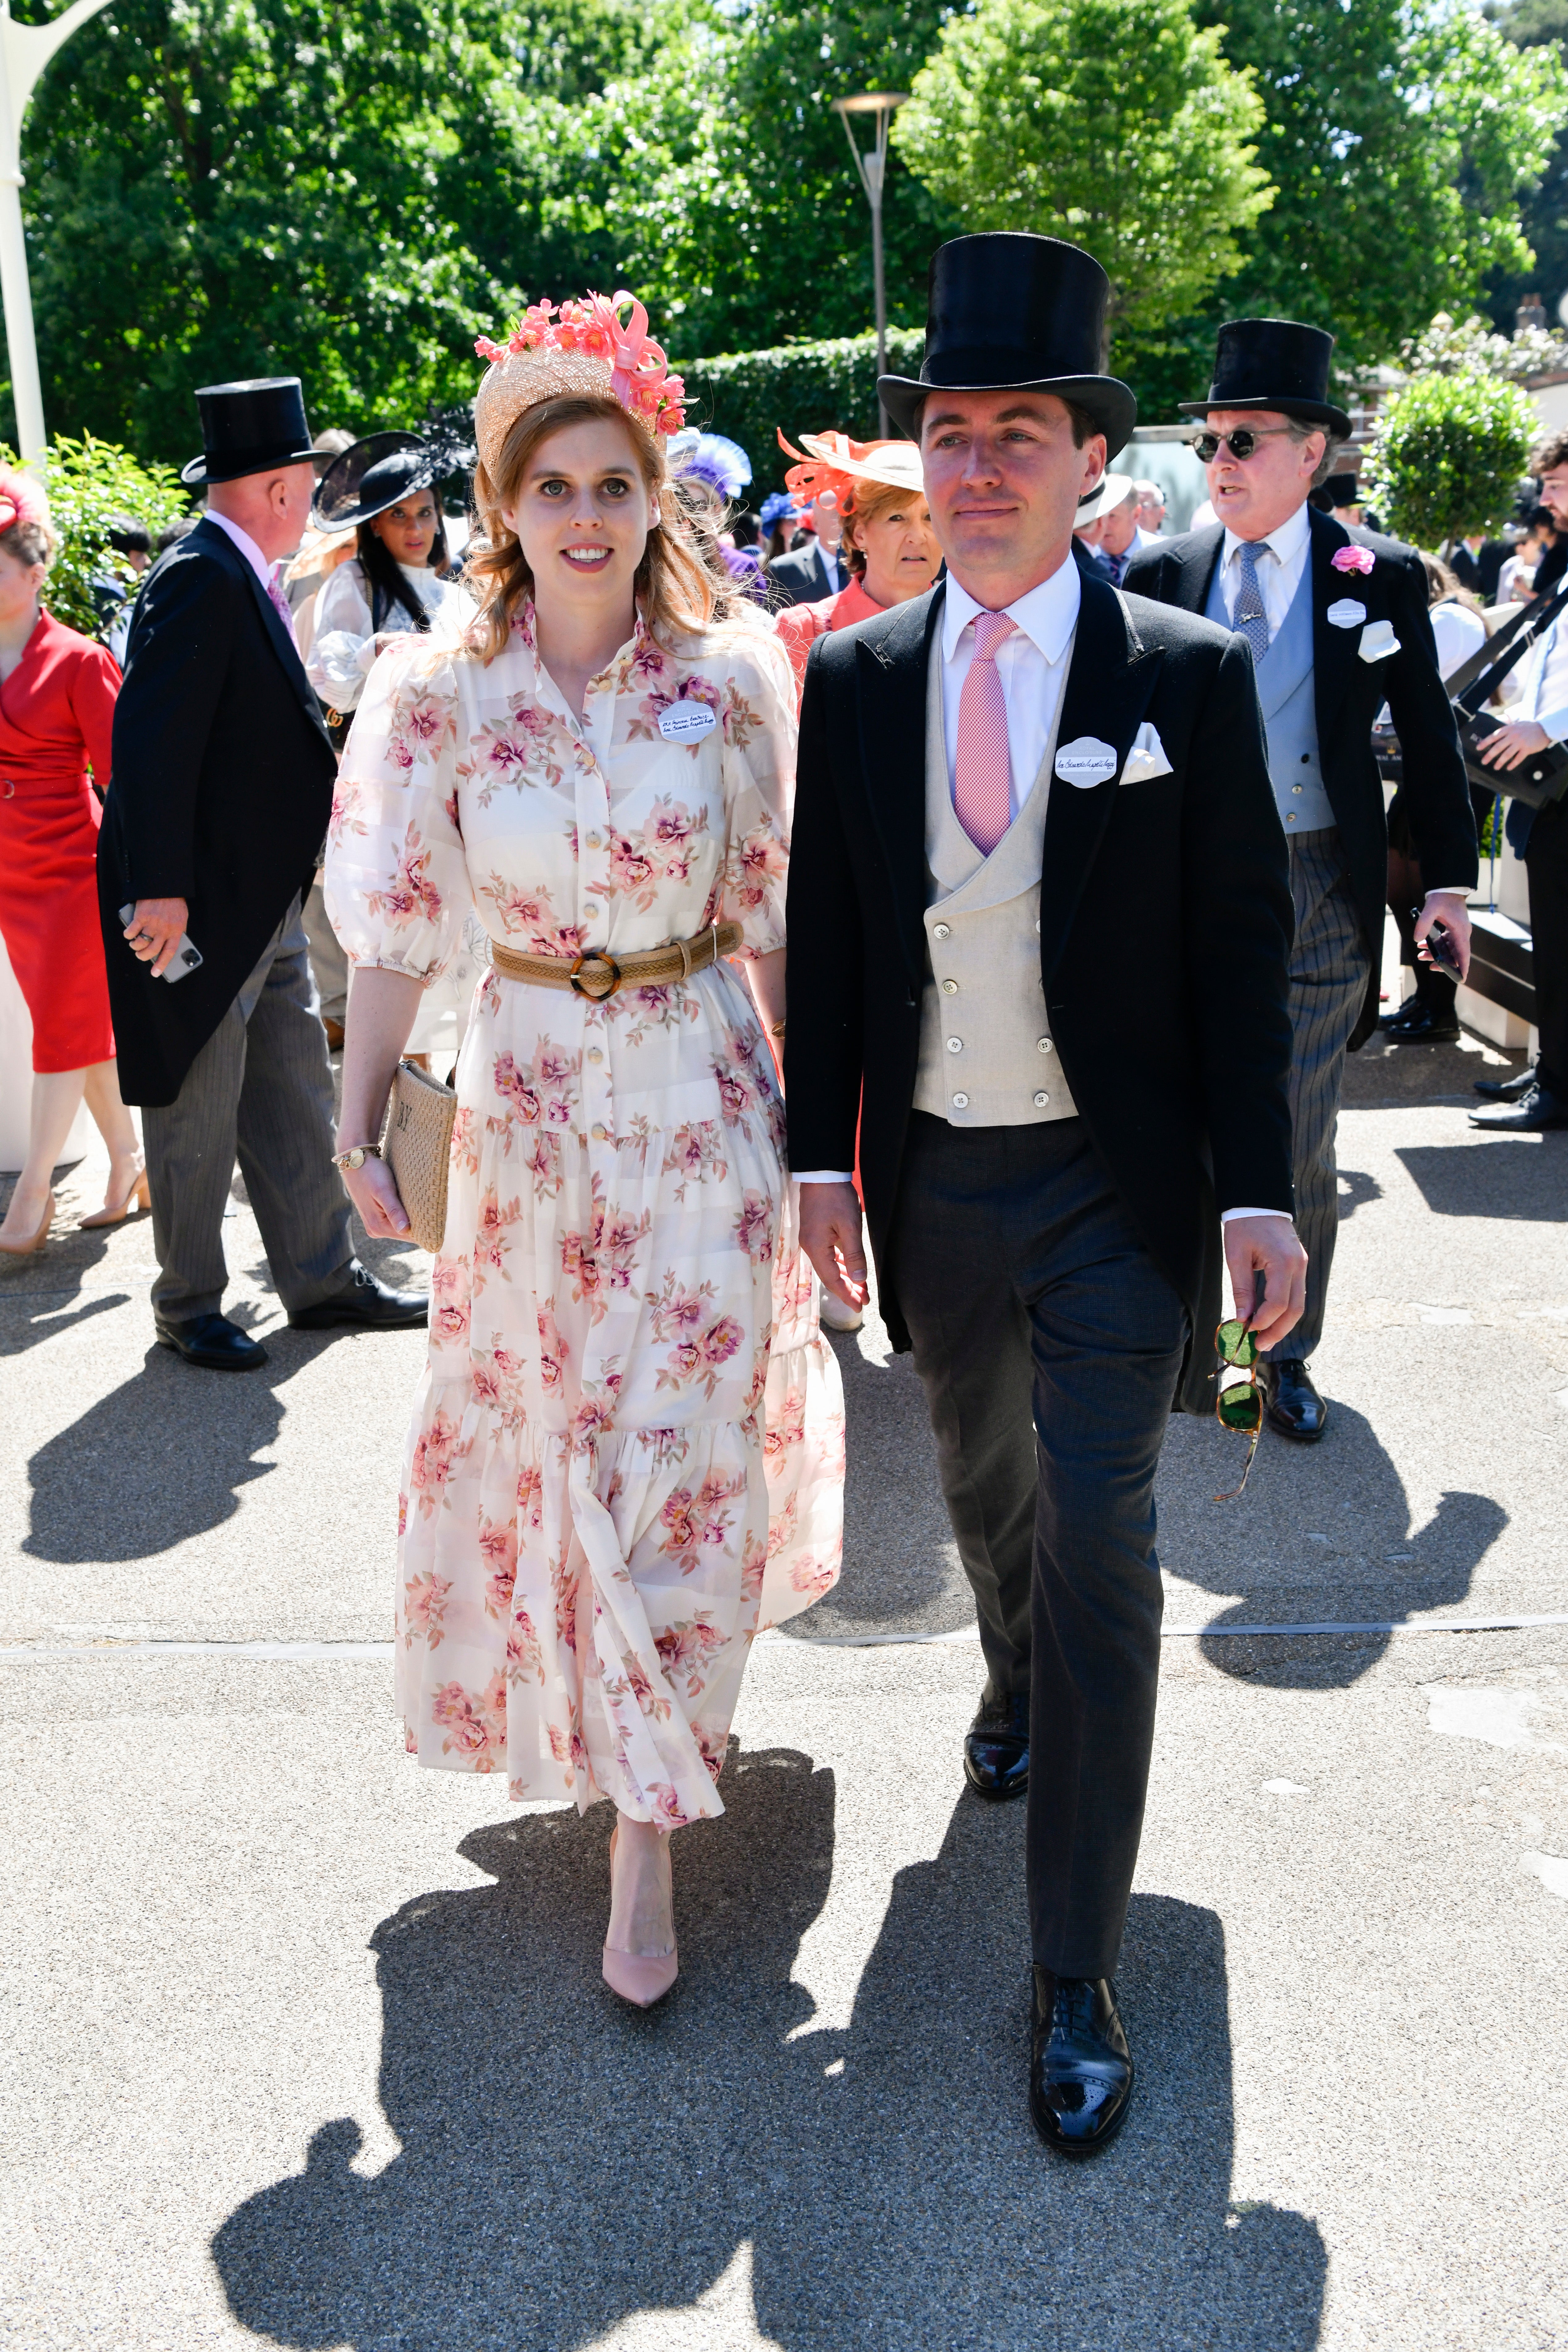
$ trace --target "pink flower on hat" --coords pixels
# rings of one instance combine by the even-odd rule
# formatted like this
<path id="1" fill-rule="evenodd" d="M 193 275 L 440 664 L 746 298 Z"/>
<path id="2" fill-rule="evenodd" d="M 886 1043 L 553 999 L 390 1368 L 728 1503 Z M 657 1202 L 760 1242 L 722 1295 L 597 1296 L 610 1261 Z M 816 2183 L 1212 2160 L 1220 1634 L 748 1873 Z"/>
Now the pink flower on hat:
<path id="1" fill-rule="evenodd" d="M 1375 559 L 1372 551 L 1357 544 L 1348 544 L 1336 551 L 1331 560 L 1331 567 L 1342 574 L 1370 574 L 1374 567 Z"/>

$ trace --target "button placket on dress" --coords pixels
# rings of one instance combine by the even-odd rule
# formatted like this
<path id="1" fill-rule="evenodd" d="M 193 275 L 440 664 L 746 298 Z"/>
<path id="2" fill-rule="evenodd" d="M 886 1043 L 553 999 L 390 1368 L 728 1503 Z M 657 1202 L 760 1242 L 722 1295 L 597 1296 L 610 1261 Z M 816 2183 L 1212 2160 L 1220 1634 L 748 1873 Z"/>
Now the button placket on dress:
<path id="1" fill-rule="evenodd" d="M 577 779 L 577 899 L 575 912 L 585 950 L 612 952 L 611 932 L 615 905 L 610 887 L 611 827 L 608 776 L 622 663 L 618 658 L 587 686 L 580 739 L 592 756 L 592 765 Z M 606 1192 L 615 1160 L 615 1125 L 611 1053 L 607 1051 L 608 1024 L 603 1003 L 581 997 L 583 1050 L 580 1087 L 591 1166 L 605 1178 Z"/>

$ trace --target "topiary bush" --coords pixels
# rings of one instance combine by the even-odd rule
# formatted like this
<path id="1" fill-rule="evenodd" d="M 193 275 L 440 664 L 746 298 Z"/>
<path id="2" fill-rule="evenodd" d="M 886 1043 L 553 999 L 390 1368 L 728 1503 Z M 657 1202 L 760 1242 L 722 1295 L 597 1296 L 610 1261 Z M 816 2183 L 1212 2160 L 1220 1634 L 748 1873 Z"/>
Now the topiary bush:
<path id="1" fill-rule="evenodd" d="M 731 436 L 745 449 L 753 467 L 748 499 L 755 507 L 772 490 L 782 488 L 790 460 L 776 446 L 778 426 L 798 446 L 798 434 L 837 428 L 862 441 L 879 436 L 876 337 L 870 333 L 856 337 L 794 344 L 681 362 L 676 370 L 685 382 L 688 423 Z M 924 352 L 922 331 L 889 328 L 886 338 L 889 371 L 916 376 Z"/>
<path id="2" fill-rule="evenodd" d="M 171 466 L 143 464 L 124 448 L 88 435 L 79 440 L 58 436 L 46 446 L 41 470 L 60 544 L 42 597 L 48 611 L 68 626 L 92 637 L 104 626 L 101 609 L 89 584 L 96 578 L 121 582 L 128 598 L 136 589 L 138 576 L 127 560 L 109 546 L 108 531 L 113 520 L 127 516 L 145 524 L 153 535 L 190 509 L 191 496 Z M 18 462 L 10 451 L 0 449 L 0 456 L 8 466 Z"/>
<path id="3" fill-rule="evenodd" d="M 1393 533 L 1433 551 L 1507 521 L 1540 423 L 1530 399 L 1518 385 L 1473 369 L 1418 376 L 1380 410 L 1361 478 L 1365 498 L 1380 510 Z"/>

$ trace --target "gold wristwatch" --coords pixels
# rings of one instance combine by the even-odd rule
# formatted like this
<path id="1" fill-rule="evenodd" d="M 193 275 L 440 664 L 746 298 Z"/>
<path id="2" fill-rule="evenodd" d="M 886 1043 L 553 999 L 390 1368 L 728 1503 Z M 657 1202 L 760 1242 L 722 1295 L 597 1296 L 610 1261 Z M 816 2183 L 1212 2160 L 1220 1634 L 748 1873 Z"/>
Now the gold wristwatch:
<path id="1" fill-rule="evenodd" d="M 362 1145 L 333 1156 L 331 1164 L 341 1171 L 361 1169 L 368 1157 L 381 1157 L 379 1148 L 374 1145 Z"/>

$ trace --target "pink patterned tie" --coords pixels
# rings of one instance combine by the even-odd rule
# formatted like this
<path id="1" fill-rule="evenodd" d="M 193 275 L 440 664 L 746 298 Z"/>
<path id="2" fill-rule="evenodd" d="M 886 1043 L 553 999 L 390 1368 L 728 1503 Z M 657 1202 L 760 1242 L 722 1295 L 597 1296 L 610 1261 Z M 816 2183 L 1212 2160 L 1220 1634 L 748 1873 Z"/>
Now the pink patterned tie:
<path id="1" fill-rule="evenodd" d="M 953 799 L 956 816 L 978 849 L 988 857 L 1010 824 L 1010 760 L 1005 700 L 995 662 L 996 650 L 1016 628 L 1007 614 L 982 612 L 973 618 L 974 651 L 961 693 Z"/>
<path id="2" fill-rule="evenodd" d="M 275 578 L 268 579 L 268 593 L 283 624 L 291 643 L 296 643 L 292 612 Z"/>

